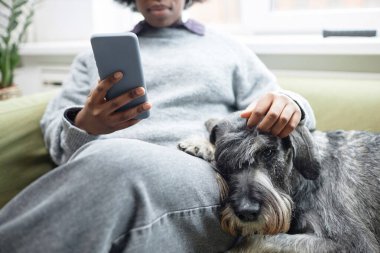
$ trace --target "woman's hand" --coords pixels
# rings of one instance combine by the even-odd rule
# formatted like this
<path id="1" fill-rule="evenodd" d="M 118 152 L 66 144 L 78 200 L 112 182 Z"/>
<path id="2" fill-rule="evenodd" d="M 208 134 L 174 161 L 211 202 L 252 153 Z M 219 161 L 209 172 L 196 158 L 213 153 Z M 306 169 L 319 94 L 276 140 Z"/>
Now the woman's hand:
<path id="1" fill-rule="evenodd" d="M 121 72 L 117 72 L 107 78 L 98 82 L 98 84 L 88 97 L 83 109 L 78 113 L 75 119 L 75 125 L 90 134 L 95 135 L 106 134 L 129 127 L 139 122 L 141 120 L 134 119 L 142 112 L 151 109 L 151 104 L 145 103 L 139 105 L 133 108 L 120 112 L 114 112 L 119 108 L 136 98 L 142 96 L 145 92 L 144 88 L 140 87 L 131 90 L 126 93 L 108 101 L 105 100 L 106 93 L 112 86 L 114 84 L 121 80 L 122 76 L 123 76 Z"/>
<path id="2" fill-rule="evenodd" d="M 258 100 L 254 102 L 249 106 L 241 113 L 241 117 L 247 118 L 247 126 L 250 127 L 257 125 L 257 129 L 264 132 L 268 132 L 275 136 L 282 138 L 287 136 L 296 128 L 300 121 L 302 115 L 301 110 L 297 104 L 289 97 L 285 95 L 275 92 L 269 92 L 263 96 Z"/>

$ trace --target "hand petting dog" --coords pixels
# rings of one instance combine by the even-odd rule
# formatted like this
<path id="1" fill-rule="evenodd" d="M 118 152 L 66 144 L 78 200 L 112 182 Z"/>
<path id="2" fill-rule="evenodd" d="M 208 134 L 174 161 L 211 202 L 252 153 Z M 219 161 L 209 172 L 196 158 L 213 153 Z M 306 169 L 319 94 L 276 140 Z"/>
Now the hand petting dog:
<path id="1" fill-rule="evenodd" d="M 257 129 L 261 131 L 270 133 L 281 138 L 287 137 L 298 125 L 301 120 L 302 113 L 300 108 L 296 102 L 286 95 L 276 92 L 269 92 L 257 100 L 252 103 L 242 112 L 240 116 L 247 119 L 247 127 L 251 128 L 257 125 Z"/>

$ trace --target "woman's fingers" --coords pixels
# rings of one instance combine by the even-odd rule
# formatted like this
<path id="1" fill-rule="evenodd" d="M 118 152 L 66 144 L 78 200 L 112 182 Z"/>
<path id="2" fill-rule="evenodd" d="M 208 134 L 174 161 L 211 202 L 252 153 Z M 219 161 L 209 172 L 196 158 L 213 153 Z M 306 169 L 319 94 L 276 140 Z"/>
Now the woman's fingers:
<path id="1" fill-rule="evenodd" d="M 92 103 L 101 104 L 105 102 L 105 100 L 104 99 L 109 89 L 116 83 L 121 80 L 123 76 L 122 72 L 115 72 L 114 74 L 109 76 L 105 79 L 98 82 L 98 84 L 93 91 L 89 99 L 90 99 Z"/>
<path id="2" fill-rule="evenodd" d="M 145 91 L 144 88 L 140 87 L 132 90 L 109 101 L 105 101 L 105 97 L 109 89 L 123 77 L 122 72 L 116 72 L 116 73 L 99 82 L 95 89 L 91 92 L 84 107 L 76 116 L 75 121 L 75 125 L 90 134 L 96 135 L 112 133 L 112 132 L 134 125 L 140 121 L 135 119 L 141 112 L 149 110 L 151 107 L 151 103 L 144 103 L 133 108 L 120 112 L 115 112 L 117 109 L 138 97 L 144 95 Z"/>
<path id="3" fill-rule="evenodd" d="M 124 94 L 117 97 L 111 100 L 106 102 L 104 110 L 110 114 L 112 113 L 121 107 L 135 99 L 144 95 L 145 93 L 145 91 L 143 87 L 139 87 L 129 91 Z"/>
<path id="4" fill-rule="evenodd" d="M 273 100 L 273 101 L 269 109 L 266 113 L 264 117 L 257 127 L 260 130 L 264 132 L 271 132 L 272 128 L 278 120 L 279 118 L 283 116 L 282 113 L 287 104 L 286 100 L 279 97 L 279 98 Z"/>
<path id="5" fill-rule="evenodd" d="M 255 101 L 251 103 L 245 110 L 241 112 L 240 116 L 243 118 L 249 118 L 251 116 L 252 112 L 255 107 L 257 103 L 257 101 Z"/>
<path id="6" fill-rule="evenodd" d="M 262 97 L 255 103 L 251 103 L 255 106 L 250 106 L 245 110 L 241 113 L 241 117 L 248 118 L 247 123 L 247 127 L 253 127 L 257 125 L 257 129 L 264 132 L 269 132 L 275 136 L 278 136 L 282 138 L 288 136 L 295 128 L 299 123 L 301 119 L 301 110 L 297 104 L 289 97 L 285 95 L 273 92 L 269 92 Z"/>
<path id="7" fill-rule="evenodd" d="M 281 138 L 287 137 L 298 125 L 301 119 L 302 114 L 300 113 L 302 112 L 298 112 L 294 113 L 288 123 L 285 127 L 277 136 Z"/>
<path id="8" fill-rule="evenodd" d="M 108 117 L 110 121 L 111 122 L 116 126 L 123 122 L 134 119 L 135 118 L 141 113 L 150 109 L 151 108 L 151 104 L 149 103 L 145 103 L 138 105 L 125 111 L 120 112 L 116 112 L 112 114 Z"/>
<path id="9" fill-rule="evenodd" d="M 272 135 L 277 136 L 287 127 L 291 120 L 291 119 L 296 112 L 291 104 L 287 104 L 283 110 L 280 116 L 271 129 L 271 131 Z"/>
<path id="10" fill-rule="evenodd" d="M 255 106 L 252 110 L 251 114 L 247 122 L 247 126 L 250 128 L 254 127 L 255 126 L 261 121 L 268 111 L 272 105 L 273 99 L 273 98 L 268 94 L 259 99 Z"/>

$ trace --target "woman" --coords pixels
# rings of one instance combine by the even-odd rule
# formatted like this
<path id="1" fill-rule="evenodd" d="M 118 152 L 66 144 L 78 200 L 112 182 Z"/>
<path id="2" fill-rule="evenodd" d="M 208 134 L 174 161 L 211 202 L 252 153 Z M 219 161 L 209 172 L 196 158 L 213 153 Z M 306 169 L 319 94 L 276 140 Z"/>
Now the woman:
<path id="1" fill-rule="evenodd" d="M 41 122 L 46 144 L 54 161 L 60 166 L 35 182 L 0 211 L 0 249 L 5 252 L 223 252 L 232 245 L 235 238 L 222 232 L 218 222 L 219 192 L 212 168 L 204 161 L 179 151 L 175 147 L 179 140 L 194 134 L 205 134 L 203 122 L 212 117 L 223 117 L 234 111 L 243 110 L 241 116 L 247 119 L 247 127 L 256 125 L 262 130 L 284 138 L 302 121 L 311 129 L 315 124 L 313 113 L 308 103 L 296 94 L 280 90 L 274 77 L 251 51 L 228 37 L 209 30 L 193 20 L 182 21 L 182 11 L 193 4 L 187 0 L 119 0 L 140 12 L 145 18 L 133 30 L 139 37 L 144 74 L 149 97 L 148 102 L 124 112 L 114 112 L 121 106 L 144 93 L 144 89 L 138 88 L 110 101 L 104 99 L 107 90 L 123 76 L 118 72 L 104 80 L 99 81 L 93 54 L 87 52 L 77 57 L 73 64 L 69 79 L 65 83 L 62 91 L 49 105 Z M 141 121 L 133 120 L 143 110 L 150 110 L 151 117 Z"/>

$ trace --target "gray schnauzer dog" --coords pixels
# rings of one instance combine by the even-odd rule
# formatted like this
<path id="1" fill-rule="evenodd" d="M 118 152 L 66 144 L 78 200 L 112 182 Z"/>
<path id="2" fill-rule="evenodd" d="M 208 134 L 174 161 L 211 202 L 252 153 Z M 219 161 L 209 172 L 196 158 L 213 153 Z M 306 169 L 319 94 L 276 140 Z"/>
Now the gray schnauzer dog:
<path id="1" fill-rule="evenodd" d="M 380 134 L 357 131 L 310 132 L 307 128 L 301 125 L 288 137 L 282 139 L 259 131 L 255 128 L 247 129 L 245 120 L 236 114 L 223 120 L 210 120 L 205 123 L 210 133 L 210 140 L 191 137 L 179 143 L 178 148 L 190 154 L 208 160 L 216 170 L 222 198 L 221 223 L 222 228 L 229 233 L 243 238 L 230 252 L 319 252 L 380 253 Z"/>

